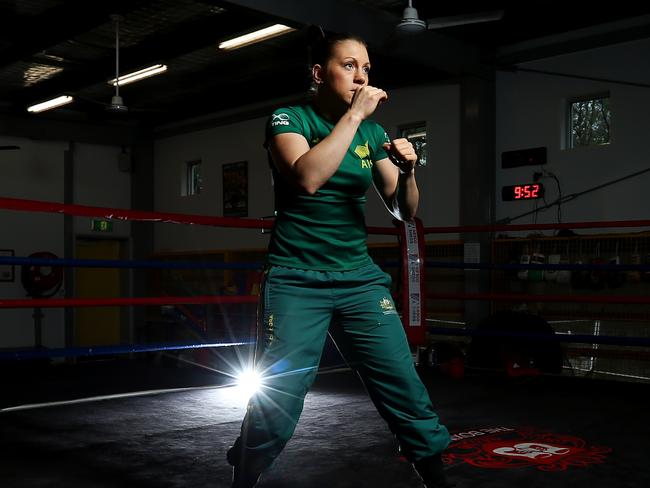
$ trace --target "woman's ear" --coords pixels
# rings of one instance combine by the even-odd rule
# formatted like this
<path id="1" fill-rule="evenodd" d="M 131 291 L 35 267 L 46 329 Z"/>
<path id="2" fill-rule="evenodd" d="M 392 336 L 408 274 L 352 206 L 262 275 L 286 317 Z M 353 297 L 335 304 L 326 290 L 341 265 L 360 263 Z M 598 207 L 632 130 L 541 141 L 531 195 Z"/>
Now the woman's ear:
<path id="1" fill-rule="evenodd" d="M 314 82 L 318 85 L 322 84 L 323 80 L 322 76 L 323 68 L 320 64 L 314 64 L 312 68 L 312 78 Z"/>

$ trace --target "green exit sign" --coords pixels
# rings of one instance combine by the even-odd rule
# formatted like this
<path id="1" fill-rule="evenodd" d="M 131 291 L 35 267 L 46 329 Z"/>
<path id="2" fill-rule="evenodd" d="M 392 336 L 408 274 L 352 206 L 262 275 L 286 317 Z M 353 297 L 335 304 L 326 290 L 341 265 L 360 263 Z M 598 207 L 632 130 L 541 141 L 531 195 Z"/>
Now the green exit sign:
<path id="1" fill-rule="evenodd" d="M 91 227 L 93 231 L 102 232 L 112 232 L 113 230 L 113 222 L 106 220 L 94 220 L 93 218 L 92 222 L 92 226 Z"/>

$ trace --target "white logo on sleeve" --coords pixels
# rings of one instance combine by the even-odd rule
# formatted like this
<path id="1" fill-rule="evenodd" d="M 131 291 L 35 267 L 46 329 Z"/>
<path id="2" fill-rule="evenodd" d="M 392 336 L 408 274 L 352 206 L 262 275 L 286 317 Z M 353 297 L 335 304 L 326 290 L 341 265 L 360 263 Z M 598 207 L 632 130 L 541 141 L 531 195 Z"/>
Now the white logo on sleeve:
<path id="1" fill-rule="evenodd" d="M 271 126 L 274 127 L 279 125 L 288 126 L 290 118 L 288 114 L 284 113 L 279 113 L 281 114 L 272 114 Z"/>

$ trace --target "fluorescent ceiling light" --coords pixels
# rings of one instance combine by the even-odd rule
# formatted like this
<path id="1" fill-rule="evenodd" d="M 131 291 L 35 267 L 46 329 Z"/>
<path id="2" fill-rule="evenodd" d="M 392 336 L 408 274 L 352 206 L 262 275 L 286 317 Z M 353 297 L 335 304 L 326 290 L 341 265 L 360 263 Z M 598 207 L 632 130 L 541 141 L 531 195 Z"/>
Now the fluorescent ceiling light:
<path id="1" fill-rule="evenodd" d="M 228 50 L 235 49 L 259 42 L 278 36 L 294 31 L 296 29 L 280 24 L 276 24 L 269 27 L 240 36 L 220 43 L 219 45 L 219 49 Z"/>
<path id="2" fill-rule="evenodd" d="M 114 86 L 117 84 L 121 86 L 146 78 L 152 76 L 165 72 L 167 69 L 167 65 L 158 64 L 119 77 L 119 78 L 110 80 L 108 83 Z"/>
<path id="3" fill-rule="evenodd" d="M 28 112 L 36 113 L 44 111 L 55 108 L 60 106 L 65 105 L 74 101 L 73 97 L 69 96 L 59 96 L 59 97 L 37 104 L 31 106 L 27 108 Z"/>

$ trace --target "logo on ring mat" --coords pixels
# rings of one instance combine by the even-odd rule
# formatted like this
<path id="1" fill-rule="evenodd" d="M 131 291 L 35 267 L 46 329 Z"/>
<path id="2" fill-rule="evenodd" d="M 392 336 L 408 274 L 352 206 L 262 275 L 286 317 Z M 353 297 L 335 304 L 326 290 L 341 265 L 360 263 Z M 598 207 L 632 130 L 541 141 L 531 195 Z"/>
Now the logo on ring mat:
<path id="1" fill-rule="evenodd" d="M 452 442 L 447 451 L 443 456 L 447 464 L 467 463 L 480 468 L 505 469 L 529 466 L 542 471 L 563 471 L 571 467 L 586 467 L 592 464 L 602 464 L 612 449 L 604 446 L 590 446 L 582 439 L 577 437 L 538 431 L 531 427 L 516 428 L 504 427 L 491 427 L 456 433 L 451 436 Z"/>

